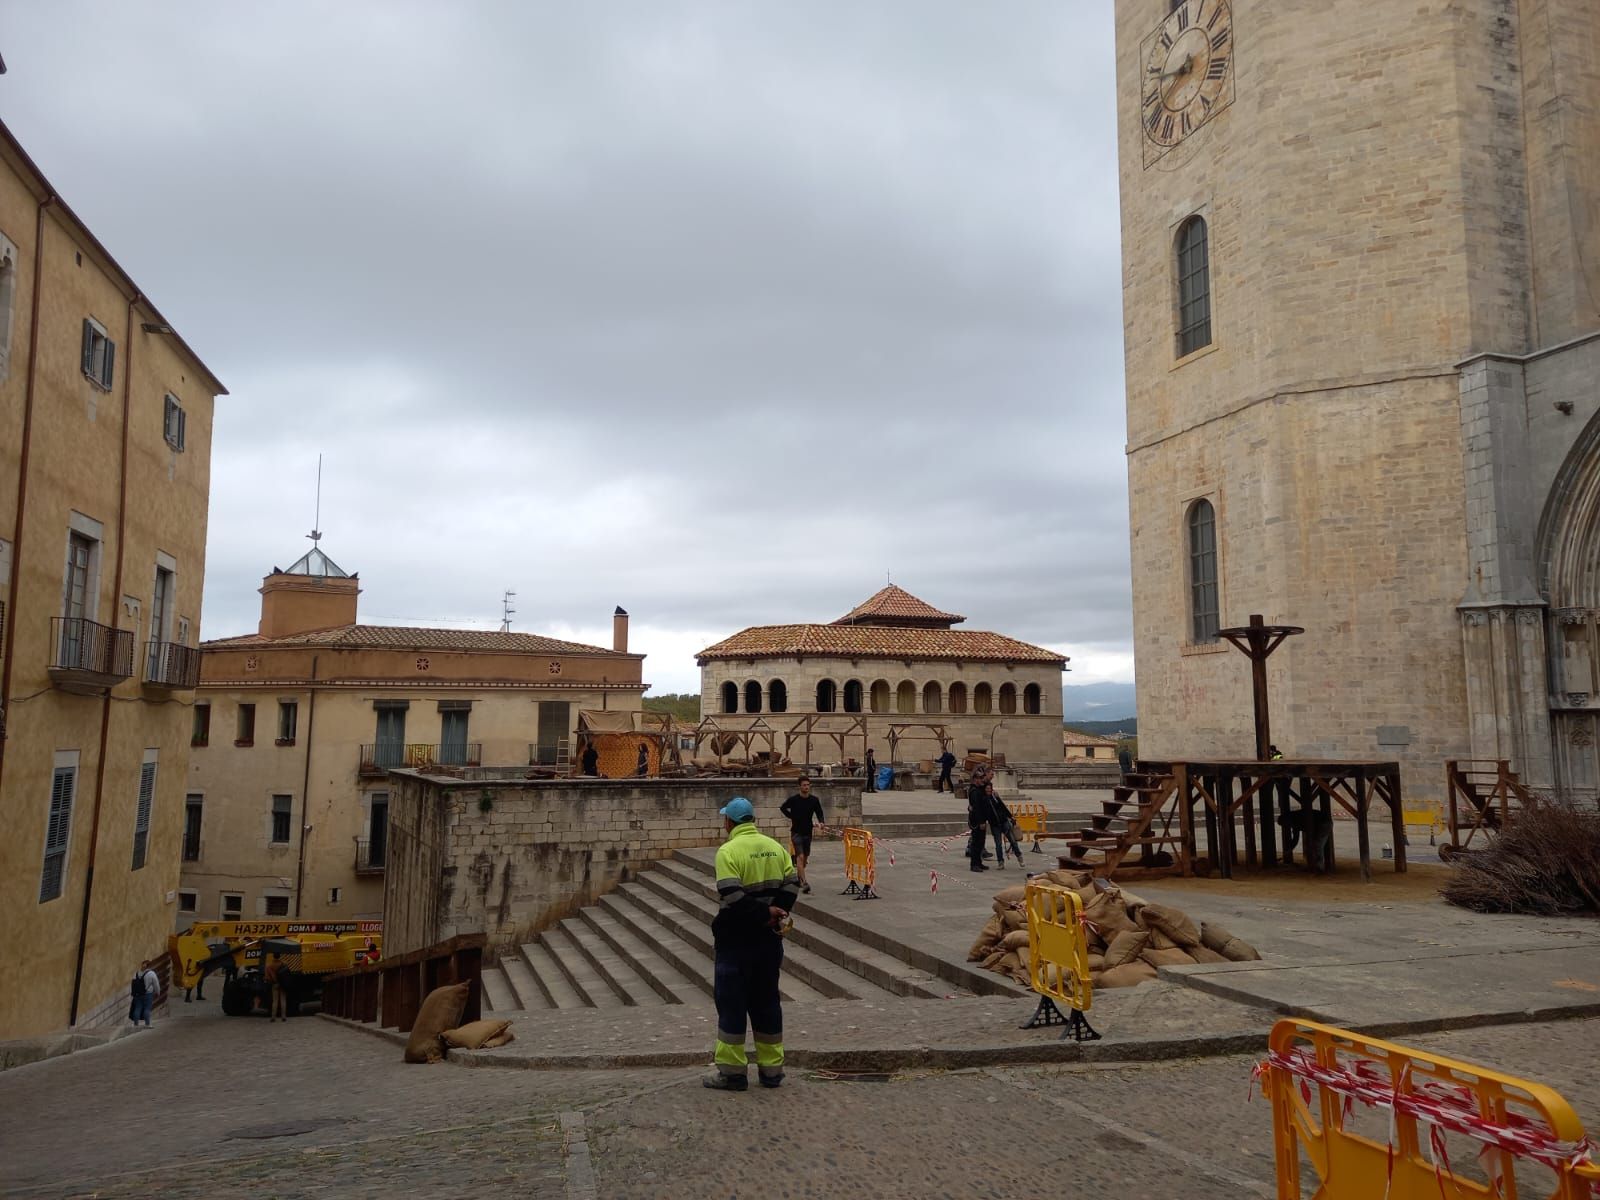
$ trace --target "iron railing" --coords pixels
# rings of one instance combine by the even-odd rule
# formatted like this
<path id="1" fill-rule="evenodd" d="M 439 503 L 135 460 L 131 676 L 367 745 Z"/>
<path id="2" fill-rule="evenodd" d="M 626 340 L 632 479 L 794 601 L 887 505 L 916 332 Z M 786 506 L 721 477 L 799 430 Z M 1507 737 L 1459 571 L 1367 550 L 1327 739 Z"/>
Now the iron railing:
<path id="1" fill-rule="evenodd" d="M 386 864 L 386 839 L 380 839 L 375 843 L 369 839 L 355 839 L 355 870 L 357 874 L 382 874 Z"/>
<path id="2" fill-rule="evenodd" d="M 481 766 L 482 747 L 480 743 L 448 743 L 444 744 L 381 742 L 360 747 L 359 772 L 364 775 L 378 775 L 390 769 L 430 767 L 435 765 L 454 766 Z"/>
<path id="3" fill-rule="evenodd" d="M 200 670 L 200 652 L 198 648 L 162 641 L 147 642 L 145 683 L 152 686 L 178 690 L 192 690 L 197 686 Z"/>
<path id="4" fill-rule="evenodd" d="M 87 618 L 52 618 L 52 656 L 49 670 L 92 682 L 108 685 L 130 678 L 133 674 L 134 642 L 133 632 L 107 627 Z"/>

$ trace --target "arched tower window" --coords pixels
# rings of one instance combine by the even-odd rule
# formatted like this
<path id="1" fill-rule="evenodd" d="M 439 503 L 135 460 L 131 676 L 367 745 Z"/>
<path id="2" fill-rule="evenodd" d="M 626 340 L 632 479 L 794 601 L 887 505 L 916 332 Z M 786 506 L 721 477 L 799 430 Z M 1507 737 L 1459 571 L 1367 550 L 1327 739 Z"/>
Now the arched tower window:
<path id="1" fill-rule="evenodd" d="M 950 684 L 948 695 L 950 714 L 963 714 L 967 713 L 968 693 L 966 685 L 960 682 Z"/>
<path id="2" fill-rule="evenodd" d="M 873 713 L 886 713 L 890 711 L 891 703 L 891 691 L 888 682 L 880 679 L 871 684 L 870 697 L 870 708 Z"/>
<path id="3" fill-rule="evenodd" d="M 980 683 L 974 687 L 973 696 L 973 709 L 976 714 L 988 714 L 992 712 L 992 689 L 988 683 Z"/>
<path id="4" fill-rule="evenodd" d="M 745 713 L 759 713 L 762 709 L 762 688 L 759 682 L 752 680 L 746 683 L 744 691 L 745 707 Z"/>
<path id="5" fill-rule="evenodd" d="M 1212 340 L 1208 240 L 1207 225 L 1201 217 L 1193 216 L 1179 228 L 1176 244 L 1178 303 L 1177 354 L 1182 357 L 1210 344 Z"/>
<path id="6" fill-rule="evenodd" d="M 1042 690 L 1038 684 L 1032 683 L 1025 686 L 1023 697 L 1023 710 L 1026 715 L 1040 715 L 1042 710 Z"/>
<path id="7" fill-rule="evenodd" d="M 1008 715 L 1016 714 L 1017 709 L 1017 695 L 1015 685 L 1008 682 L 1000 686 L 998 697 L 1000 714 Z"/>
<path id="8" fill-rule="evenodd" d="M 846 682 L 843 692 L 843 707 L 845 712 L 852 713 L 859 713 L 863 711 L 863 686 L 861 681 L 852 679 Z"/>
<path id="9" fill-rule="evenodd" d="M 901 714 L 914 714 L 916 710 L 916 689 L 914 683 L 908 680 L 901 682 L 897 689 L 896 696 L 896 711 Z"/>
<path id="10" fill-rule="evenodd" d="M 924 686 L 922 707 L 923 713 L 936 714 L 942 712 L 942 697 L 940 685 L 936 682 L 929 682 Z"/>
<path id="11" fill-rule="evenodd" d="M 825 678 L 817 683 L 815 710 L 820 713 L 837 711 L 837 690 L 834 681 Z"/>
<path id="12" fill-rule="evenodd" d="M 736 713 L 738 709 L 738 689 L 736 684 L 730 681 L 724 683 L 721 687 L 721 712 L 726 713 Z"/>
<path id="13" fill-rule="evenodd" d="M 1191 505 L 1187 520 L 1189 592 L 1190 600 L 1191 632 L 1194 644 L 1216 642 L 1219 622 L 1216 522 L 1214 508 L 1207 499 L 1198 499 Z"/>
<path id="14" fill-rule="evenodd" d="M 779 679 L 773 679 L 768 686 L 768 708 L 771 713 L 783 713 L 787 711 L 787 695 L 785 683 Z"/>

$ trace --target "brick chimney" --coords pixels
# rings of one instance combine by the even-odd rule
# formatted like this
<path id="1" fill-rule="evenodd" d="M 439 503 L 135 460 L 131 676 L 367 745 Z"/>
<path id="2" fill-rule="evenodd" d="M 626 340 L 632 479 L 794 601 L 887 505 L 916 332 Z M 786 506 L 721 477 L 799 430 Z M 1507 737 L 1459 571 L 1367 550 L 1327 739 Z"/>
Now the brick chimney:
<path id="1" fill-rule="evenodd" d="M 619 606 L 615 610 L 613 617 L 613 648 L 616 653 L 626 653 L 628 649 L 628 634 L 629 616 L 627 612 Z"/>

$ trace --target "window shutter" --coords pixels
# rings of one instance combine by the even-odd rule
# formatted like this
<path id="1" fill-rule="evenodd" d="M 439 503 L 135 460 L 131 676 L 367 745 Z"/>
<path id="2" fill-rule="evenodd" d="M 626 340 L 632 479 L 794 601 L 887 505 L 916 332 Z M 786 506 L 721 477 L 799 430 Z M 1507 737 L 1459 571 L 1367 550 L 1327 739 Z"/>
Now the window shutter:
<path id="1" fill-rule="evenodd" d="M 83 322 L 82 331 L 82 348 L 81 352 L 82 364 L 82 370 L 87 374 L 93 375 L 94 371 L 93 358 L 93 351 L 94 331 L 90 321 L 86 318 Z"/>
<path id="2" fill-rule="evenodd" d="M 186 412 L 179 406 L 177 410 L 178 425 L 177 432 L 177 447 L 180 451 L 184 449 L 186 444 Z"/>
<path id="3" fill-rule="evenodd" d="M 112 387 L 115 346 L 109 339 L 105 339 L 104 346 L 105 346 L 103 367 L 103 373 L 101 379 L 102 384 L 108 389 Z"/>

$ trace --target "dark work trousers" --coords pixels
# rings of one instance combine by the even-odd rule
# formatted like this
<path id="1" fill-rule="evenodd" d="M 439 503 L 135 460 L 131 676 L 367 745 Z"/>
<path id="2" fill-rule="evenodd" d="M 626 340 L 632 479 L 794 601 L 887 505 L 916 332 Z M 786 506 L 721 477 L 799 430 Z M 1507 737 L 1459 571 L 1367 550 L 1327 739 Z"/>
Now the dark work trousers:
<path id="1" fill-rule="evenodd" d="M 775 934 L 764 934 L 753 942 L 715 946 L 714 998 L 718 1016 L 718 1029 L 714 1060 L 720 1073 L 746 1076 L 748 1060 L 745 1042 L 747 1023 L 755 1038 L 759 1076 L 769 1083 L 783 1078 L 784 1055 L 779 977 L 783 958 L 783 940 Z"/>
<path id="2" fill-rule="evenodd" d="M 936 792 L 948 790 L 953 793 L 954 791 L 952 776 L 952 766 L 944 766 L 936 783 Z"/>
<path id="3" fill-rule="evenodd" d="M 985 848 L 988 831 L 987 825 L 980 825 L 969 828 L 969 841 L 967 851 L 967 855 L 974 865 L 980 865 L 986 852 Z"/>

